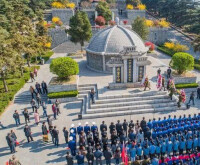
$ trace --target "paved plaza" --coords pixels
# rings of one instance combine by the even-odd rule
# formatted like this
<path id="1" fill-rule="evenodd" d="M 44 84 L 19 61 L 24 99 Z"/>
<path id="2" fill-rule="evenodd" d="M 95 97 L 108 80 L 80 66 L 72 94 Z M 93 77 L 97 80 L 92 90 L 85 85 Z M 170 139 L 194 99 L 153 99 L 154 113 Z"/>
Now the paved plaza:
<path id="1" fill-rule="evenodd" d="M 71 124 L 74 123 L 76 127 L 79 122 L 80 122 L 84 125 L 86 121 L 88 121 L 90 125 L 94 120 L 99 126 L 103 119 L 108 125 L 113 121 L 115 124 L 118 119 L 122 121 L 122 120 L 127 119 L 127 121 L 134 120 L 135 123 L 137 120 L 141 120 L 144 115 L 147 119 L 167 116 L 170 114 L 164 112 L 162 113 L 134 115 L 101 118 L 86 120 L 78 120 L 78 114 L 80 111 L 81 102 L 73 102 L 69 103 L 65 103 L 61 104 L 61 113 L 56 120 L 53 121 L 53 125 L 57 125 L 59 132 L 59 140 L 60 146 L 56 148 L 52 142 L 46 143 L 42 141 L 41 125 L 42 121 L 47 121 L 42 115 L 42 108 L 39 109 L 39 113 L 41 118 L 42 119 L 38 127 L 34 122 L 33 114 L 31 112 L 30 119 L 31 119 L 30 126 L 32 130 L 32 134 L 35 142 L 27 143 L 26 138 L 23 131 L 24 125 L 24 118 L 22 114 L 22 110 L 27 107 L 30 113 L 32 110 L 30 104 L 15 103 L 10 105 L 5 112 L 1 117 L 2 122 L 7 128 L 0 131 L 1 132 L 0 137 L 0 164 L 4 164 L 11 156 L 9 149 L 7 145 L 5 137 L 10 130 L 13 129 L 18 137 L 20 144 L 17 148 L 16 156 L 20 161 L 24 165 L 35 165 L 56 164 L 61 165 L 66 164 L 65 155 L 67 150 L 67 146 L 64 141 L 64 138 L 62 130 L 65 125 L 69 129 Z M 112 75 L 95 72 L 87 69 L 86 64 L 85 58 L 78 61 L 80 66 L 80 77 L 79 84 L 88 84 L 97 83 L 98 85 L 100 95 L 112 95 L 126 93 L 134 93 L 134 89 L 108 90 L 107 87 L 109 82 L 112 82 Z M 149 56 L 149 59 L 153 64 L 147 68 L 147 74 L 149 78 L 151 78 L 152 84 L 152 90 L 156 90 L 155 83 L 156 85 L 156 72 L 158 68 L 161 68 L 162 72 L 166 71 L 170 58 L 169 57 L 158 52 L 155 52 L 155 54 Z M 46 64 L 42 65 L 35 82 L 28 82 L 17 94 L 17 96 L 24 97 L 29 93 L 28 88 L 29 90 L 30 85 L 34 85 L 36 81 L 40 83 L 44 80 L 48 83 L 53 75 L 49 70 L 49 65 L 50 61 L 49 60 Z M 200 101 L 196 99 L 196 106 L 188 110 L 179 110 L 175 112 L 169 113 L 172 115 L 176 115 L 191 114 L 199 112 L 200 105 Z M 16 128 L 14 120 L 12 116 L 16 109 L 19 111 L 22 124 Z M 56 53 L 49 59 L 65 56 L 65 54 Z M 52 114 L 51 105 L 48 105 L 48 114 Z M 194 71 L 195 74 L 200 75 L 198 72 Z M 143 90 L 142 88 L 137 90 Z"/>

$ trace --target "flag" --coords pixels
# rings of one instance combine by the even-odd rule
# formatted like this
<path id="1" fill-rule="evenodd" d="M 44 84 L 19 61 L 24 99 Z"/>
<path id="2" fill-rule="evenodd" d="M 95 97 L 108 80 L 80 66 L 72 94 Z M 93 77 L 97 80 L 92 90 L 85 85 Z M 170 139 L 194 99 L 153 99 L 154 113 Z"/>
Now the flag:
<path id="1" fill-rule="evenodd" d="M 128 165 L 128 157 L 126 148 L 123 142 L 122 154 L 121 152 L 122 162 L 124 162 L 124 165 Z"/>

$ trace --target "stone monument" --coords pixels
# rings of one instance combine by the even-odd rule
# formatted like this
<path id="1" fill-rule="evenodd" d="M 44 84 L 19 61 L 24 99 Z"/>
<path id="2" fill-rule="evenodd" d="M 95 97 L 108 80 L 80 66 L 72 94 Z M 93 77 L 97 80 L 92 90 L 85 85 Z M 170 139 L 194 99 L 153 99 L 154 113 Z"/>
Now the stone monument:
<path id="1" fill-rule="evenodd" d="M 143 78 L 146 74 L 146 66 L 151 64 L 151 62 L 149 61 L 147 56 L 146 56 L 141 52 L 136 51 L 136 47 L 134 46 L 127 46 L 120 52 L 118 57 L 113 57 L 107 62 L 107 66 L 112 67 L 113 73 L 113 82 L 109 84 L 109 88 L 112 89 L 118 88 L 137 87 L 141 86 L 141 82 Z"/>

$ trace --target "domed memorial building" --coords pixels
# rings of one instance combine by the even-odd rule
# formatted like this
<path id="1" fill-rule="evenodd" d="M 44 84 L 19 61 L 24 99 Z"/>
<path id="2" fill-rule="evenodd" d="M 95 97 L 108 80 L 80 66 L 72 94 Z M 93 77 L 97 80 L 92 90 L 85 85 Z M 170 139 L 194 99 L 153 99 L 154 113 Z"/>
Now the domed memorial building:
<path id="1" fill-rule="evenodd" d="M 146 55 L 150 47 L 146 47 L 143 41 L 137 33 L 119 25 L 115 25 L 102 30 L 94 35 L 89 44 L 86 50 L 87 60 L 87 65 L 90 69 L 107 73 L 113 73 L 113 83 L 119 83 L 123 84 L 140 82 L 145 75 L 146 71 L 146 65 L 148 65 L 151 63 L 146 59 L 148 58 Z"/>

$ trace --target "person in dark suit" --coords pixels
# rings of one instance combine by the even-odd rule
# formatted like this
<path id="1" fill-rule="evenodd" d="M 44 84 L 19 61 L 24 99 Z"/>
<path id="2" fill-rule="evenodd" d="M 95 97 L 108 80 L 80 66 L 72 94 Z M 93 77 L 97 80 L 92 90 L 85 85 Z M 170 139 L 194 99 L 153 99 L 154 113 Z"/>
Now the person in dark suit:
<path id="1" fill-rule="evenodd" d="M 48 92 L 47 85 L 45 81 L 42 81 L 41 86 L 42 86 L 43 94 L 48 94 Z"/>
<path id="2" fill-rule="evenodd" d="M 38 93 L 42 94 L 41 87 L 39 83 L 37 81 L 35 87 L 36 88 Z"/>
<path id="3" fill-rule="evenodd" d="M 106 126 L 105 121 L 102 121 L 102 124 L 100 126 L 100 131 L 102 132 L 104 129 L 104 127 L 106 132 L 107 130 L 107 124 Z"/>
<path id="4" fill-rule="evenodd" d="M 54 142 L 55 146 L 57 146 L 58 148 L 59 144 L 59 135 L 58 137 L 59 132 L 56 128 L 56 126 L 54 126 L 54 129 L 52 131 L 54 138 Z"/>
<path id="5" fill-rule="evenodd" d="M 122 127 L 122 123 L 121 125 L 120 120 L 118 120 L 116 126 L 117 134 L 118 138 L 122 132 L 123 128 Z"/>
<path id="6" fill-rule="evenodd" d="M 30 138 L 32 142 L 33 140 L 31 132 L 31 129 L 27 124 L 24 129 L 25 137 L 26 135 L 28 143 L 30 142 Z"/>

